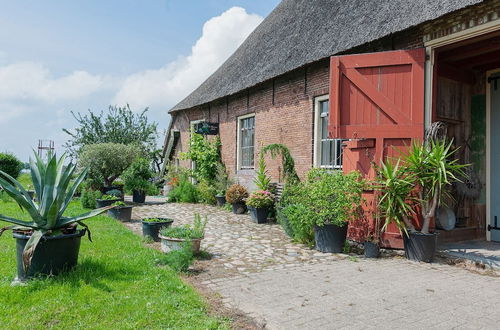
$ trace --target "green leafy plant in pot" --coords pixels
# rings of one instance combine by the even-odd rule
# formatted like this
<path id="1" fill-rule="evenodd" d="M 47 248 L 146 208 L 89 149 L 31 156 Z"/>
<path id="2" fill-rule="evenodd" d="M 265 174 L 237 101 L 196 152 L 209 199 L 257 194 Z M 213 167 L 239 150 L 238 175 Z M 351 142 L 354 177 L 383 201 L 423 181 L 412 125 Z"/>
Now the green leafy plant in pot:
<path id="1" fill-rule="evenodd" d="M 119 198 L 113 195 L 106 194 L 96 199 L 96 207 L 99 208 L 109 206 L 116 202 L 121 201 L 121 198 Z"/>
<path id="2" fill-rule="evenodd" d="M 58 159 L 55 154 L 49 156 L 46 164 L 35 153 L 35 160 L 30 159 L 31 178 L 36 192 L 38 203 L 32 200 L 27 192 L 19 182 L 9 175 L 0 171 L 0 187 L 31 217 L 31 221 L 20 220 L 6 216 L 0 214 L 0 219 L 14 225 L 0 229 L 0 234 L 6 230 L 13 230 L 17 243 L 18 280 L 23 281 L 38 274 L 57 274 L 76 265 L 78 256 L 81 237 L 87 232 L 90 241 L 90 232 L 87 227 L 82 221 L 107 211 L 111 207 L 105 207 L 74 217 L 65 217 L 64 213 L 77 189 L 84 179 L 87 173 L 86 169 L 80 173 L 71 186 L 71 178 L 77 169 L 74 164 L 65 165 L 65 155 Z M 84 228 L 78 229 L 78 224 Z"/>
<path id="3" fill-rule="evenodd" d="M 167 253 L 176 250 L 181 250 L 186 244 L 190 244 L 194 253 L 199 253 L 201 241 L 204 237 L 205 233 L 205 229 L 208 219 L 206 215 L 203 221 L 199 213 L 195 213 L 193 225 L 188 225 L 177 227 L 166 227 L 160 230 L 161 247 L 163 252 Z"/>
<path id="4" fill-rule="evenodd" d="M 153 173 L 150 167 L 149 161 L 143 158 L 138 158 L 133 162 L 127 170 L 123 173 L 122 177 L 124 181 L 124 186 L 127 191 L 131 191 L 133 194 L 133 203 L 144 203 L 145 201 L 146 194 L 151 188 L 153 184 L 149 181 L 153 178 Z"/>
<path id="5" fill-rule="evenodd" d="M 268 215 L 270 210 L 274 204 L 274 197 L 269 191 L 263 190 L 253 192 L 246 201 L 252 220 L 258 223 L 263 223 L 267 222 Z"/>
<path id="6" fill-rule="evenodd" d="M 343 251 L 344 246 L 347 234 L 348 222 L 356 215 L 362 201 L 361 196 L 365 182 L 361 179 L 361 175 L 356 171 L 346 174 L 338 170 L 332 171 L 321 169 L 313 169 L 308 172 L 307 180 L 303 185 L 300 203 L 300 207 L 304 223 L 303 226 L 312 226 L 314 231 L 314 236 L 316 249 L 322 252 L 338 253 Z"/>
<path id="7" fill-rule="evenodd" d="M 232 209 L 234 214 L 242 214 L 246 213 L 247 209 L 245 201 L 248 196 L 248 190 L 243 186 L 239 184 L 234 184 L 230 187 L 229 187 L 226 193 L 226 201 L 232 205 Z"/>
<path id="8" fill-rule="evenodd" d="M 429 141 L 424 144 L 414 141 L 408 151 L 399 160 L 385 160 L 378 169 L 377 181 L 381 194 L 378 206 L 384 221 L 383 230 L 393 222 L 402 233 L 406 257 L 411 260 L 432 262 L 435 254 L 437 242 L 437 233 L 430 230 L 430 223 L 443 199 L 447 194 L 446 188 L 454 182 L 459 181 L 459 177 L 465 177 L 464 168 L 468 165 L 462 165 L 453 157 L 457 150 L 452 148 L 453 141 L 447 141 L 443 139 Z M 421 223 L 415 227 L 413 219 L 417 219 Z"/>
<path id="9" fill-rule="evenodd" d="M 143 218 L 142 221 L 142 233 L 145 238 L 150 238 L 156 242 L 160 241 L 159 237 L 159 233 L 162 228 L 166 228 L 171 226 L 174 220 L 169 218 Z"/>
<path id="10" fill-rule="evenodd" d="M 225 166 L 222 162 L 219 162 L 216 167 L 216 173 L 214 183 L 216 191 L 215 197 L 217 202 L 217 206 L 222 207 L 226 204 L 226 192 L 228 188 L 231 184 L 231 180 L 228 177 Z"/>
<path id="11" fill-rule="evenodd" d="M 117 201 L 112 204 L 113 208 L 109 210 L 108 211 L 108 216 L 121 221 L 127 222 L 131 220 L 133 207 L 132 205 L 128 205 L 122 201 Z"/>

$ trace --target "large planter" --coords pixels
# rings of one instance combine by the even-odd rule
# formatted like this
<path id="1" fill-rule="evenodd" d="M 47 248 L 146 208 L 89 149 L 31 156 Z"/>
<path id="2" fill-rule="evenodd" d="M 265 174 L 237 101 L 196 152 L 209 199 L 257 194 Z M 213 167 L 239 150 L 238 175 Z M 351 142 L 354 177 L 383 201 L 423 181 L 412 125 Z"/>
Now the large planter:
<path id="1" fill-rule="evenodd" d="M 105 207 L 109 206 L 118 201 L 121 201 L 121 199 L 117 198 L 118 199 L 106 200 L 100 199 L 96 199 L 96 207 L 99 208 Z"/>
<path id="2" fill-rule="evenodd" d="M 21 232 L 14 232 L 13 236 L 16 240 L 17 273 L 18 273 L 17 279 L 21 282 L 38 275 L 56 275 L 72 269 L 77 265 L 80 246 L 81 241 L 81 237 L 85 235 L 87 230 L 83 229 L 71 234 L 63 234 L 55 236 L 43 236 L 38 245 L 34 253 L 30 266 L 25 273 L 22 263 L 22 255 L 26 244 L 31 236 Z"/>
<path id="3" fill-rule="evenodd" d="M 108 215 L 109 216 L 113 218 L 118 220 L 127 222 L 131 220 L 133 206 L 118 206 L 114 208 L 107 211 Z"/>
<path id="4" fill-rule="evenodd" d="M 347 235 L 348 224 L 341 227 L 331 224 L 326 224 L 321 227 L 317 226 L 314 227 L 314 233 L 316 245 L 315 248 L 322 252 L 335 253 L 339 253 L 343 252 L 345 242 Z"/>
<path id="5" fill-rule="evenodd" d="M 223 207 L 226 203 L 226 197 L 224 196 L 215 196 L 216 198 L 218 208 L 219 207 Z"/>
<path id="6" fill-rule="evenodd" d="M 268 222 L 267 221 L 269 212 L 269 208 L 258 208 L 250 207 L 249 205 L 248 209 L 250 213 L 251 217 L 251 219 L 255 222 L 259 224 Z"/>
<path id="7" fill-rule="evenodd" d="M 133 202 L 136 203 L 143 203 L 145 202 L 146 194 L 145 192 L 139 191 L 133 191 Z"/>
<path id="8" fill-rule="evenodd" d="M 418 233 L 410 233 L 409 231 L 408 235 L 403 234 L 403 238 L 405 254 L 406 258 L 413 261 L 432 262 L 436 251 L 437 243 L 437 233 L 425 234 L 417 232 Z"/>
<path id="9" fill-rule="evenodd" d="M 156 242 L 160 241 L 159 234 L 159 232 L 162 228 L 171 226 L 174 220 L 173 219 L 163 218 L 158 218 L 156 219 L 163 220 L 165 221 L 157 222 L 150 222 L 146 221 L 149 219 L 143 219 L 142 222 L 142 232 L 144 237 L 148 237 L 152 239 L 152 240 Z"/>
<path id="10" fill-rule="evenodd" d="M 247 207 L 245 203 L 246 202 L 238 202 L 236 203 L 232 203 L 232 209 L 234 214 L 243 214 L 247 212 Z"/>
<path id="11" fill-rule="evenodd" d="M 367 241 L 365 241 L 364 244 L 364 254 L 366 258 L 379 258 L 380 254 L 380 248 L 378 244 L 373 242 Z"/>
<path id="12" fill-rule="evenodd" d="M 186 243 L 190 243 L 193 251 L 193 253 L 197 254 L 200 250 L 201 238 L 199 239 L 182 239 L 178 238 L 166 237 L 162 235 L 159 235 L 159 236 L 161 240 L 161 247 L 162 251 L 166 253 L 177 250 L 181 250 L 184 246 Z"/>

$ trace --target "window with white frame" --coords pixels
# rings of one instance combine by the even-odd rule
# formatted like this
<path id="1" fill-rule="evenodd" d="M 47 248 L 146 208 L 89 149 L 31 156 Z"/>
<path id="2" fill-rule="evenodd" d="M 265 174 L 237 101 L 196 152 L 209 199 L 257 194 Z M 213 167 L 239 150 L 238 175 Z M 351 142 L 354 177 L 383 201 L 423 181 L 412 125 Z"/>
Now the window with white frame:
<path id="1" fill-rule="evenodd" d="M 315 167 L 318 167 L 330 169 L 342 169 L 342 142 L 345 140 L 339 139 L 332 139 L 328 138 L 329 105 L 329 95 L 315 98 L 315 123 L 314 163 Z"/>
<path id="2" fill-rule="evenodd" d="M 254 169 L 254 156 L 255 134 L 255 114 L 238 117 L 238 147 L 237 151 L 238 155 L 238 169 Z"/>

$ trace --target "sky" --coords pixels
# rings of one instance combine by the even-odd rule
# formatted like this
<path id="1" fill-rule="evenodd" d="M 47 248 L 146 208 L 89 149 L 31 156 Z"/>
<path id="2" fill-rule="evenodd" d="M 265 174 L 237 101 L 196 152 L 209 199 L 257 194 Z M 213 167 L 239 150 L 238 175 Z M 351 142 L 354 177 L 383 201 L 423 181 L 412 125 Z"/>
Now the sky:
<path id="1" fill-rule="evenodd" d="M 159 132 L 162 137 L 169 121 L 168 110 L 198 86 L 226 60 L 279 2 L 279 0 L 87 0 L 76 1 L 58 0 L 0 0 L 0 97 L 0 152 L 11 152 L 26 162 L 40 140 L 54 140 L 57 152 L 62 152 L 68 136 L 62 129 L 73 129 L 77 124 L 70 112 L 102 111 L 113 105 L 122 106 L 128 103 L 137 113 L 149 106 L 148 118 L 159 123 Z"/>

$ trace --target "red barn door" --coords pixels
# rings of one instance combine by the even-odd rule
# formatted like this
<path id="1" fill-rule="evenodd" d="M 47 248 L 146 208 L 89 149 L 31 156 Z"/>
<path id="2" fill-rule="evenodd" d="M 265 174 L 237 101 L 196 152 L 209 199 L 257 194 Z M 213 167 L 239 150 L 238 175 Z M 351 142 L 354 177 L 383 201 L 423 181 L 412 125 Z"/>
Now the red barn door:
<path id="1" fill-rule="evenodd" d="M 399 150 L 409 145 L 412 139 L 422 139 L 424 132 L 424 75 L 425 49 L 416 49 L 331 57 L 330 67 L 330 134 L 332 138 L 349 139 L 344 150 L 343 159 L 343 169 L 345 173 L 358 169 L 366 179 L 373 179 L 375 175 L 373 163 L 379 164 L 381 159 L 399 155 Z M 349 236 L 357 240 L 363 240 L 367 232 L 366 220 L 373 226 L 372 216 L 376 210 L 373 191 L 366 191 L 364 196 L 367 201 L 365 220 L 359 219 L 352 223 Z M 383 245 L 393 247 L 402 247 L 402 241 L 399 232 L 395 227 L 390 227 L 383 237 Z"/>

